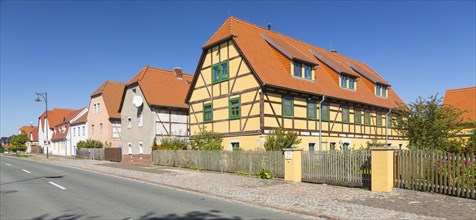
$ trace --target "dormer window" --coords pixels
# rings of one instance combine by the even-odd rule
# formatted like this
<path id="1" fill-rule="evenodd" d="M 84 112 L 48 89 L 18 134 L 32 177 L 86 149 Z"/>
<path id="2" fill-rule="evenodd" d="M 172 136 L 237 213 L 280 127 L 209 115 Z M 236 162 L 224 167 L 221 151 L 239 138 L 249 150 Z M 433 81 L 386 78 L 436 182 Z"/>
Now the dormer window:
<path id="1" fill-rule="evenodd" d="M 311 65 L 304 64 L 296 61 L 294 61 L 293 64 L 294 68 L 292 69 L 294 70 L 292 74 L 294 77 L 307 79 L 308 80 L 313 80 L 312 74 L 313 75 L 312 69 L 313 69 Z"/>
<path id="2" fill-rule="evenodd" d="M 340 87 L 343 88 L 354 90 L 355 90 L 355 85 L 356 81 L 354 77 L 344 75 L 340 75 Z"/>
<path id="3" fill-rule="evenodd" d="M 381 97 L 387 97 L 387 86 L 382 85 L 378 84 L 376 84 L 375 87 L 375 95 Z"/>
<path id="4" fill-rule="evenodd" d="M 302 63 L 294 62 L 294 76 L 297 77 L 302 77 Z"/>
<path id="5" fill-rule="evenodd" d="M 305 78 L 309 80 L 312 80 L 312 67 L 308 65 L 304 65 L 304 68 Z"/>

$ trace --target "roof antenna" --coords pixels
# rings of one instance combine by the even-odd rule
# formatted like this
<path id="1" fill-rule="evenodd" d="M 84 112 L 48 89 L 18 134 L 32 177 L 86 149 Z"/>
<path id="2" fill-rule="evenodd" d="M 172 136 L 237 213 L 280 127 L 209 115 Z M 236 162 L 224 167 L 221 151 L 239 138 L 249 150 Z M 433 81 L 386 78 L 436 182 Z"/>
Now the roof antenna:
<path id="1" fill-rule="evenodd" d="M 268 30 L 271 30 L 271 23 L 268 23 Z"/>
<path id="2" fill-rule="evenodd" d="M 329 50 L 332 50 L 332 41 L 330 41 L 330 46 Z"/>
<path id="3" fill-rule="evenodd" d="M 231 17 L 231 14 L 228 8 L 227 11 L 230 17 Z"/>

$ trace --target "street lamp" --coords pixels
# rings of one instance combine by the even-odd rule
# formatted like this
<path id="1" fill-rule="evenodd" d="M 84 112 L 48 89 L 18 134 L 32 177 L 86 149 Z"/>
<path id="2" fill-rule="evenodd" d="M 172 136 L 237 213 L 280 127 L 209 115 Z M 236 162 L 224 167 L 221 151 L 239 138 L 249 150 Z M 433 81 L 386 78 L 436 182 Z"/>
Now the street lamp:
<path id="1" fill-rule="evenodd" d="M 46 92 L 44 93 L 36 93 L 37 97 L 35 100 L 38 103 L 42 101 L 42 100 L 43 99 L 45 103 L 46 109 L 46 120 L 48 117 L 48 103 L 47 94 Z M 47 160 L 49 157 L 49 153 L 48 149 L 49 143 L 47 139 L 48 139 L 48 132 L 49 128 L 46 128 L 46 139 L 45 144 L 46 142 Z M 41 99 L 39 98 L 43 98 Z M 40 122 L 41 124 L 41 121 Z M 46 123 L 45 124 L 46 126 Z"/>

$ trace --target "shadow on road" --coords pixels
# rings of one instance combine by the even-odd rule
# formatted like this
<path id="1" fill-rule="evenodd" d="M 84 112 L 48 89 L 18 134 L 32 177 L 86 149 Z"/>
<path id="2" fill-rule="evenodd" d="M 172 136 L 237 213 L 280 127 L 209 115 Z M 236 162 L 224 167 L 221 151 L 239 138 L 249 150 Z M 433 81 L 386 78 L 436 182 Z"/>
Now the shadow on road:
<path id="1" fill-rule="evenodd" d="M 172 214 L 162 215 L 158 215 L 153 212 L 150 212 L 138 218 L 141 220 L 187 220 L 191 219 L 192 220 L 213 219 L 221 219 L 238 220 L 243 218 L 238 217 L 234 216 L 236 217 L 229 218 L 221 216 L 220 211 L 214 210 L 207 211 L 209 212 L 195 211 L 189 212 L 183 215 Z M 125 220 L 129 218 L 124 219 Z"/>
<path id="2" fill-rule="evenodd" d="M 172 214 L 160 215 L 153 212 L 149 212 L 137 218 L 133 218 L 129 217 L 123 218 L 123 220 L 181 220 L 197 220 L 212 219 L 237 220 L 241 220 L 241 217 L 225 217 L 220 214 L 222 212 L 215 210 L 211 210 L 209 211 L 194 211 L 183 214 L 184 215 Z M 50 216 L 49 214 L 45 214 L 31 219 L 34 220 L 65 220 L 88 219 L 104 219 L 103 217 L 95 216 L 86 216 L 82 214 L 63 214 L 59 216 Z"/>
<path id="3" fill-rule="evenodd" d="M 25 179 L 9 182 L 1 183 L 0 185 L 5 185 L 15 183 L 23 182 L 32 180 L 45 178 L 49 179 L 54 178 L 54 179 L 59 178 L 63 178 L 63 176 L 44 176 L 42 177 L 37 177 Z"/>

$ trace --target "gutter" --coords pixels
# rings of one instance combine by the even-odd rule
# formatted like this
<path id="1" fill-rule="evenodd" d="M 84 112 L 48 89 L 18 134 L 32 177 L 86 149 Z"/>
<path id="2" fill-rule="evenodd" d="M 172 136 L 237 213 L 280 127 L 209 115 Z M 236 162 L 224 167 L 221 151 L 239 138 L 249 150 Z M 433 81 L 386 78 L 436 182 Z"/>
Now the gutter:
<path id="1" fill-rule="evenodd" d="M 326 99 L 326 95 L 324 95 L 323 94 L 322 99 L 319 103 L 319 151 L 322 151 L 322 104 L 325 100 Z"/>

